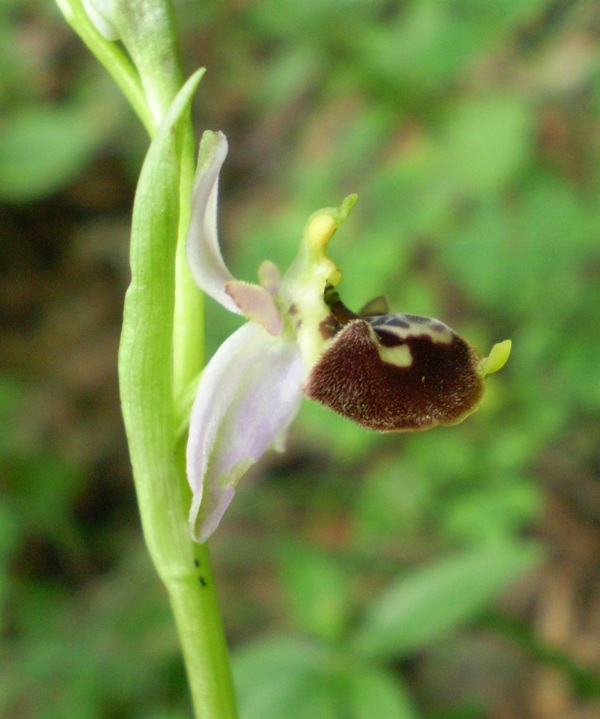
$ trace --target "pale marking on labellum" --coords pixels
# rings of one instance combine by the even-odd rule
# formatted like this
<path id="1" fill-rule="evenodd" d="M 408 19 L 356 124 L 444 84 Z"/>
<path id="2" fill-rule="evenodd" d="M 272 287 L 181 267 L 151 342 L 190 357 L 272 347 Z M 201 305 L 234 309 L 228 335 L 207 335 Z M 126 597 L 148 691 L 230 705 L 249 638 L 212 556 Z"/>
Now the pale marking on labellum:
<path id="1" fill-rule="evenodd" d="M 378 349 L 379 355 L 382 361 L 391 364 L 401 367 L 411 367 L 413 359 L 409 346 L 406 343 L 395 347 L 390 347 L 380 346 Z"/>
<path id="2" fill-rule="evenodd" d="M 454 333 L 447 325 L 435 319 L 413 315 L 402 314 L 377 316 L 367 319 L 373 328 L 393 335 L 399 340 L 405 340 L 410 337 L 416 337 L 429 336 L 433 342 L 447 344 L 452 343 Z"/>

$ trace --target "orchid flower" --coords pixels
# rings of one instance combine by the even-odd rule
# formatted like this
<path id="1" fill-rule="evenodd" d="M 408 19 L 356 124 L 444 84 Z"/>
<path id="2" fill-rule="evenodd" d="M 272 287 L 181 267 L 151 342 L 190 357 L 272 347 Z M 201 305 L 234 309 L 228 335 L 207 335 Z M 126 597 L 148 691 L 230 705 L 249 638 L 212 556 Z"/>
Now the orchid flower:
<path id="1" fill-rule="evenodd" d="M 441 321 L 420 316 L 389 314 L 385 298 L 377 298 L 356 314 L 343 305 L 336 290 L 342 274 L 326 253 L 327 244 L 356 201 L 356 195 L 349 196 L 339 208 L 327 208 L 314 213 L 307 223 L 297 258 L 283 278 L 274 263 L 264 262 L 258 270 L 259 284 L 237 281 L 225 266 L 219 246 L 217 230 L 218 177 L 228 150 L 224 134 L 205 131 L 201 143 L 186 245 L 189 268 L 198 286 L 228 310 L 245 316 L 249 321 L 227 339 L 211 359 L 201 377 L 191 413 L 187 451 L 187 472 L 193 495 L 190 517 L 192 536 L 203 543 L 216 528 L 233 497 L 240 478 L 271 447 L 282 450 L 287 429 L 297 413 L 303 393 L 364 426 L 383 432 L 421 430 L 440 425 L 458 423 L 477 408 L 483 395 L 484 376 L 503 367 L 510 353 L 510 340 L 494 346 L 488 358 L 482 359 L 471 345 Z"/>

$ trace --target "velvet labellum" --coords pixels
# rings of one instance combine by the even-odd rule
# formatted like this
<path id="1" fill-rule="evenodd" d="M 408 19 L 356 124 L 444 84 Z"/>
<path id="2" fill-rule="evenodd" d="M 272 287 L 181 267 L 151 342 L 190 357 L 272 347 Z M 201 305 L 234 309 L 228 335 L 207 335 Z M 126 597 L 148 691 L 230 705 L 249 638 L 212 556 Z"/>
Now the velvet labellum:
<path id="1" fill-rule="evenodd" d="M 380 314 L 382 315 L 344 317 L 344 323 L 310 372 L 304 389 L 307 396 L 364 426 L 381 432 L 423 430 L 440 425 L 458 423 L 476 409 L 483 396 L 485 370 L 481 358 L 471 345 L 446 325 L 435 319 L 407 314 Z M 340 302 L 334 310 L 334 315 L 341 316 Z"/>

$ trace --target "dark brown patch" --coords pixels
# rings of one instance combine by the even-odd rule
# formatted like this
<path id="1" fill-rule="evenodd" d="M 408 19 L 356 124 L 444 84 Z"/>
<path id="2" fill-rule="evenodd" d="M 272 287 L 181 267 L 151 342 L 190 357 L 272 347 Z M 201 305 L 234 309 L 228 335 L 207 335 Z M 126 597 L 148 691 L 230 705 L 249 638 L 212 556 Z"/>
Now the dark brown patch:
<path id="1" fill-rule="evenodd" d="M 336 321 L 341 325 L 346 325 L 359 317 L 353 312 L 342 302 L 338 293 L 334 287 L 330 285 L 327 285 L 324 292 L 324 301 L 331 311 L 331 313 Z"/>
<path id="2" fill-rule="evenodd" d="M 324 339 L 331 339 L 341 330 L 342 326 L 335 318 L 331 313 L 319 325 L 319 331 L 321 335 Z"/>
<path id="3" fill-rule="evenodd" d="M 450 343 L 436 343 L 428 336 L 408 337 L 405 341 L 410 349 L 413 360 L 411 366 L 404 368 L 382 361 L 379 355 L 377 336 L 366 320 L 356 320 L 343 328 L 312 370 L 305 387 L 307 396 L 366 427 L 380 431 L 422 430 L 441 424 L 450 424 L 460 420 L 476 407 L 483 393 L 483 382 L 477 370 L 478 357 L 473 348 L 457 334 Z"/>
<path id="4" fill-rule="evenodd" d="M 409 341 L 410 337 L 402 338 L 393 332 L 387 332 L 382 326 L 381 328 L 377 327 L 374 330 L 379 342 L 384 346 L 390 348 L 399 346 Z"/>

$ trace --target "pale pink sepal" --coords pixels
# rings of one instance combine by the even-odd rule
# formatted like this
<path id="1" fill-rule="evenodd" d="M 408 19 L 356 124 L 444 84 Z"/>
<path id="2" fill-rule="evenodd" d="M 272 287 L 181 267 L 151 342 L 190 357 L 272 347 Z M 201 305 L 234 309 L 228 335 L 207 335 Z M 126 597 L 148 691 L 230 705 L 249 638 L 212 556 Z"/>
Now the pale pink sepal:
<path id="1" fill-rule="evenodd" d="M 200 542 L 206 541 L 218 525 L 235 492 L 237 484 L 242 476 L 276 440 L 280 441 L 282 432 L 291 422 L 299 407 L 304 370 L 298 347 L 294 342 L 269 336 L 259 325 L 249 321 L 223 343 L 204 370 L 191 413 L 189 439 L 187 447 L 187 473 L 193 494 L 190 522 L 193 537 Z"/>
<path id="2" fill-rule="evenodd" d="M 200 143 L 198 167 L 192 192 L 190 221 L 186 241 L 186 251 L 189 268 L 194 279 L 201 289 L 230 311 L 239 314 L 240 310 L 225 290 L 226 284 L 234 279 L 224 263 L 219 244 L 217 226 L 217 207 L 219 174 L 227 154 L 228 146 L 225 135 L 221 132 L 205 131 Z"/>
<path id="3" fill-rule="evenodd" d="M 249 319 L 259 323 L 271 336 L 278 336 L 283 328 L 283 319 L 271 293 L 263 287 L 240 281 L 234 280 L 226 284 L 226 292 L 233 300 L 243 315 Z"/>

